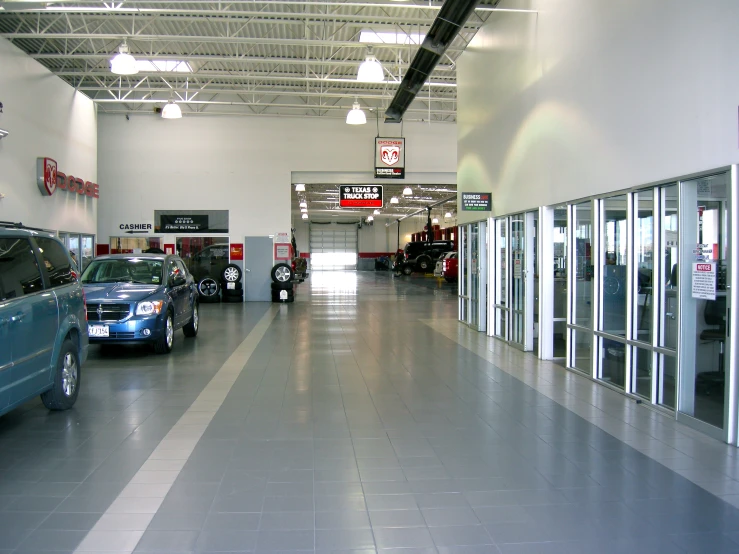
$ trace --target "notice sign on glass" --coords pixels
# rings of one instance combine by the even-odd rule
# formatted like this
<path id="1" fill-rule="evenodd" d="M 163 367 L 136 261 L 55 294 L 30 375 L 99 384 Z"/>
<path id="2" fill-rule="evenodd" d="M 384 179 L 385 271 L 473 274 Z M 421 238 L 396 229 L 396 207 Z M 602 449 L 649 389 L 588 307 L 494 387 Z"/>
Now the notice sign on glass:
<path id="1" fill-rule="evenodd" d="M 375 178 L 402 179 L 405 177 L 405 138 L 391 138 L 375 137 Z"/>
<path id="2" fill-rule="evenodd" d="M 716 263 L 710 262 L 695 262 L 692 268 L 692 297 L 697 299 L 712 300 L 716 300 Z"/>
<path id="3" fill-rule="evenodd" d="M 340 208 L 381 208 L 383 205 L 383 187 L 380 185 L 364 185 L 360 186 L 346 185 L 340 185 Z"/>
<path id="4" fill-rule="evenodd" d="M 200 232 L 208 230 L 208 215 L 178 215 L 162 214 L 160 217 L 160 231 L 172 233 L 175 232 Z"/>
<path id="5" fill-rule="evenodd" d="M 462 192 L 462 211 L 491 211 L 491 194 L 487 193 L 468 193 Z"/>

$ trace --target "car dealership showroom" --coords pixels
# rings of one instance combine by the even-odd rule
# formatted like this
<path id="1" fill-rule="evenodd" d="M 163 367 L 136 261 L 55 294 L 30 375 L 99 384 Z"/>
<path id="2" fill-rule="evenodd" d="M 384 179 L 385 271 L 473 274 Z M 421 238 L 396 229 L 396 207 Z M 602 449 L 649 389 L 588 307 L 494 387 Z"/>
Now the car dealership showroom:
<path id="1" fill-rule="evenodd" d="M 0 554 L 145 553 L 484 554 L 739 553 L 739 298 L 734 292 L 739 265 L 738 4 L 735 0 L 234 0 L 0 1 Z"/>

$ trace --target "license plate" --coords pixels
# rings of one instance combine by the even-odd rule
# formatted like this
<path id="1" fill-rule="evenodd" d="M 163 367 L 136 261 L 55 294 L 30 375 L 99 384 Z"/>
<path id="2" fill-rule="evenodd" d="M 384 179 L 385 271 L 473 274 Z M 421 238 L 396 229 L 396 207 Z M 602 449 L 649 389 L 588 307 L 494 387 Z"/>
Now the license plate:
<path id="1" fill-rule="evenodd" d="M 109 337 L 109 327 L 106 325 L 88 325 L 88 335 L 91 337 Z"/>
<path id="2" fill-rule="evenodd" d="M 231 290 L 235 289 L 235 283 L 233 282 L 227 282 L 226 285 L 227 289 L 231 289 Z"/>

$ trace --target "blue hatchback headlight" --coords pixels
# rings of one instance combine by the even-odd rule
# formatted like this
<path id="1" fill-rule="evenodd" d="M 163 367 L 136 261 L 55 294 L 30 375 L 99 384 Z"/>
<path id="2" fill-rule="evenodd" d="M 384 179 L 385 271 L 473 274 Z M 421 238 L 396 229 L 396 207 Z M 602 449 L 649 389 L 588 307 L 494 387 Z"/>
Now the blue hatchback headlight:
<path id="1" fill-rule="evenodd" d="M 139 303 L 136 308 L 136 315 L 148 315 L 159 314 L 163 308 L 164 302 L 162 301 L 145 301 Z"/>

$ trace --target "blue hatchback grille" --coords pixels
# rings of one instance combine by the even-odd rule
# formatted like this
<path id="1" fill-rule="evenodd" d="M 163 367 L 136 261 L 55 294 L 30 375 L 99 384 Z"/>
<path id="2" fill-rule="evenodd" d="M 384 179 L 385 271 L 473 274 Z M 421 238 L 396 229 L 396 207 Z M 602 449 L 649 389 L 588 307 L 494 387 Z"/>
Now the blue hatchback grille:
<path id="1" fill-rule="evenodd" d="M 119 321 L 126 318 L 130 313 L 130 305 L 121 303 L 99 303 L 88 303 L 87 306 L 88 321 Z"/>

